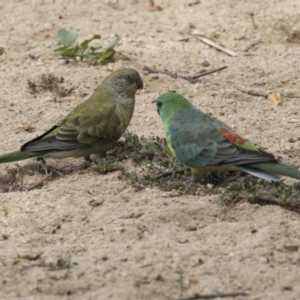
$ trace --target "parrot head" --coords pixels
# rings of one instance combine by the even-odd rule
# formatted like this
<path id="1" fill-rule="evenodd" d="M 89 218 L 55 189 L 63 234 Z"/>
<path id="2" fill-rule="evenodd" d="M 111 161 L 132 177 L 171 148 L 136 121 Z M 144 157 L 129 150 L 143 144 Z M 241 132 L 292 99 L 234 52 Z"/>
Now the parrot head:
<path id="1" fill-rule="evenodd" d="M 188 100 L 181 95 L 176 93 L 175 91 L 171 91 L 163 94 L 159 96 L 156 100 L 156 104 L 158 113 L 163 121 L 167 119 L 171 118 L 177 114 L 178 113 L 186 109 L 189 109 L 194 107 Z"/>
<path id="2" fill-rule="evenodd" d="M 134 69 L 126 68 L 124 68 L 111 73 L 103 82 L 104 85 L 115 93 L 119 94 L 120 96 L 127 97 L 131 98 L 135 96 L 136 91 L 143 88 L 143 82 L 141 78 L 139 73 Z"/>

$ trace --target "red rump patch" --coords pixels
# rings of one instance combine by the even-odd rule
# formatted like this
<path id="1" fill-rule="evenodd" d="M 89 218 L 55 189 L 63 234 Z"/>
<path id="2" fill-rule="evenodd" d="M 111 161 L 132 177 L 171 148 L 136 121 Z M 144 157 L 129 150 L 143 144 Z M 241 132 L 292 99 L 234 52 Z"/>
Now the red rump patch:
<path id="1" fill-rule="evenodd" d="M 233 132 L 231 132 L 224 128 L 222 128 L 221 131 L 222 134 L 232 143 L 239 145 L 243 145 L 246 141 L 245 139 L 238 135 Z"/>

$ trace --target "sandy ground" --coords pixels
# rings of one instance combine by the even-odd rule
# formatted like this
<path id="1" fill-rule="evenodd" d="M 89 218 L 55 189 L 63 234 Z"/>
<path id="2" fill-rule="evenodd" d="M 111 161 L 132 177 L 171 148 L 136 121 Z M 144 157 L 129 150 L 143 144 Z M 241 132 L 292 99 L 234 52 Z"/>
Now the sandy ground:
<path id="1" fill-rule="evenodd" d="M 282 97 L 282 105 L 278 106 L 265 98 L 247 95 L 240 90 L 252 90 L 259 93 L 277 92 L 283 95 L 300 95 L 299 85 L 300 33 L 300 2 L 296 0 L 247 1 L 229 0 L 203 0 L 199 1 L 157 0 L 163 11 L 149 11 L 147 0 L 63 1 L 0 1 L 0 45 L 6 49 L 0 58 L 1 110 L 0 126 L 1 134 L 1 153 L 12 150 L 45 131 L 91 94 L 104 77 L 120 67 L 134 67 L 142 74 L 145 89 L 137 94 L 136 108 L 129 130 L 140 135 L 163 135 L 162 125 L 153 102 L 158 93 L 173 89 L 188 97 L 205 112 L 211 113 L 234 128 L 241 134 L 292 164 L 300 166 L 299 149 L 300 144 L 299 99 Z M 243 203 L 229 209 L 220 204 L 217 196 L 202 197 L 190 196 L 179 197 L 176 193 L 150 189 L 137 191 L 126 182 L 118 180 L 118 172 L 101 175 L 84 167 L 82 159 L 48 160 L 48 164 L 62 173 L 38 188 L 28 192 L 5 193 L 7 170 L 17 164 L 0 165 L 0 182 L 2 186 L 0 197 L 0 299 L 173 299 L 186 298 L 195 294 L 245 292 L 249 295 L 233 299 L 300 299 L 300 251 L 299 215 L 278 206 L 262 206 Z M 65 64 L 52 50 L 56 48 L 54 38 L 60 27 L 79 32 L 80 41 L 97 33 L 102 35 L 101 44 L 105 45 L 118 33 L 123 39 L 116 49 L 124 56 L 116 55 L 115 61 L 105 66 L 89 66 L 85 63 Z M 34 80 L 49 72 L 65 78 L 65 85 L 75 89 L 67 98 L 58 98 L 48 91 L 36 96 L 28 92 L 27 79 Z M 193 75 L 203 70 L 205 62 L 209 63 L 207 70 L 227 65 L 226 70 L 204 77 L 197 84 L 163 75 L 148 74 L 142 71 L 144 65 L 177 72 L 186 75 Z M 236 52 L 238 57 L 231 57 L 204 44 L 189 33 L 194 29 L 217 43 Z M 33 183 L 40 174 L 37 170 L 39 163 L 32 160 L 18 163 L 31 171 L 26 184 Z M 99 206 L 90 206 L 91 201 L 98 202 Z M 34 128 L 27 132 L 28 124 Z"/>

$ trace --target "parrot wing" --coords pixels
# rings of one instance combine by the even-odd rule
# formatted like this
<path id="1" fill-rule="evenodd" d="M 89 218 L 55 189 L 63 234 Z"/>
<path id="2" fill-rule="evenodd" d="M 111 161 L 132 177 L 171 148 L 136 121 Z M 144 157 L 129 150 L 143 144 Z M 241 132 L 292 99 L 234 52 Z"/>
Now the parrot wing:
<path id="1" fill-rule="evenodd" d="M 99 107 L 92 104 L 94 103 L 88 100 L 80 105 L 64 119 L 42 135 L 33 140 L 30 141 L 21 147 L 21 151 L 26 152 L 31 151 L 64 150 L 73 150 L 88 145 L 93 146 L 109 144 L 118 139 L 123 132 L 120 132 L 122 128 L 119 120 L 118 111 L 116 108 L 117 105 L 115 101 L 108 101 Z"/>
<path id="2" fill-rule="evenodd" d="M 196 168 L 199 167 L 225 165 L 240 165 L 258 162 L 275 161 L 275 157 L 271 154 L 261 151 L 248 141 L 236 134 L 226 125 L 222 122 L 210 117 L 195 109 L 191 109 L 181 113 L 174 117 L 169 130 L 171 147 L 175 153 L 178 160 L 188 166 Z"/>

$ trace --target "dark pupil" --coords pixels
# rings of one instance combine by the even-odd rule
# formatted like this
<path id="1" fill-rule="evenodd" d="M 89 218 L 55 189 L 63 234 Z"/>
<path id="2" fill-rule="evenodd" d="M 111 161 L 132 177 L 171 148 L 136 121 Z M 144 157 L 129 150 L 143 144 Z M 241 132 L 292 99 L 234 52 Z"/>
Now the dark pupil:
<path id="1" fill-rule="evenodd" d="M 130 79 L 132 78 L 128 75 L 126 75 L 125 79 L 128 81 L 132 80 Z"/>
<path id="2" fill-rule="evenodd" d="M 157 106 L 160 107 L 162 106 L 162 102 L 157 102 Z"/>

